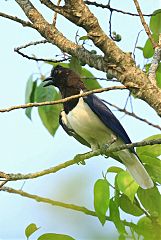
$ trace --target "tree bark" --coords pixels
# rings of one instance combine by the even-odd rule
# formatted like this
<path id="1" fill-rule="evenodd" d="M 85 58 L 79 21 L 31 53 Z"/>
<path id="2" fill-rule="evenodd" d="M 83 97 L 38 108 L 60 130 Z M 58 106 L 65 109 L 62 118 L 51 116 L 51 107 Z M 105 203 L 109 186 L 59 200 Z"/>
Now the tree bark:
<path id="1" fill-rule="evenodd" d="M 77 57 L 82 61 L 91 66 L 97 69 L 105 72 L 110 73 L 120 81 L 124 86 L 128 87 L 135 96 L 145 101 L 161 116 L 161 91 L 156 84 L 152 84 L 148 78 L 147 74 L 137 67 L 130 53 L 125 53 L 116 45 L 114 41 L 109 38 L 101 28 L 96 17 L 94 15 L 89 9 L 87 5 L 81 0 L 66 0 L 64 6 L 57 6 L 53 4 L 50 0 L 41 0 L 41 2 L 54 11 L 62 15 L 73 23 L 85 29 L 89 38 L 92 40 L 96 47 L 97 47 L 102 51 L 104 55 L 93 55 L 87 50 L 66 38 L 54 25 L 50 24 L 46 21 L 42 15 L 33 5 L 29 0 L 16 0 L 16 1 L 22 9 L 28 18 L 33 24 L 34 28 L 46 39 L 50 42 L 58 47 L 64 52 Z"/>

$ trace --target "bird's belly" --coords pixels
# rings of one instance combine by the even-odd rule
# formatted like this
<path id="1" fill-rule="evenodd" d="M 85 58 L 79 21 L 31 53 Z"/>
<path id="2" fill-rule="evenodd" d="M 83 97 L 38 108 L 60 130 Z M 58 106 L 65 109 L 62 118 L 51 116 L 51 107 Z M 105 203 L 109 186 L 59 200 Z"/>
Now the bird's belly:
<path id="1" fill-rule="evenodd" d="M 90 144 L 92 149 L 95 149 L 102 146 L 103 144 L 107 144 L 110 141 L 115 137 L 111 130 L 107 128 L 104 124 L 98 117 L 83 100 L 84 99 L 80 98 L 78 103 L 74 109 L 68 113 L 67 118 L 71 126 L 77 134 L 81 136 L 83 138 Z"/>

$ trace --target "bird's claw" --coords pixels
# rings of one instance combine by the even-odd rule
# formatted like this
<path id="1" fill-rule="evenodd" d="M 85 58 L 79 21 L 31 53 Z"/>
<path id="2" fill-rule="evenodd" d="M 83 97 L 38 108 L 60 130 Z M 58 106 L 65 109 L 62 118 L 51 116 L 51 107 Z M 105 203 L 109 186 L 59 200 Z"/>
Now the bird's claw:
<path id="1" fill-rule="evenodd" d="M 110 157 L 106 155 L 106 151 L 115 141 L 116 143 L 117 137 L 113 137 L 110 141 L 103 145 L 102 146 L 100 150 L 101 150 L 101 155 L 102 155 L 106 158 Z"/>

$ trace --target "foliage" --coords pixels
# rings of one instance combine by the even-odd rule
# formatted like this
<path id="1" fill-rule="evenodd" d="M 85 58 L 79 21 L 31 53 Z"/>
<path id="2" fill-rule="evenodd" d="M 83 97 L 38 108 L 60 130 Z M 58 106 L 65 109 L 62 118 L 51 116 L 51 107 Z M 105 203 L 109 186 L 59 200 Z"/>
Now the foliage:
<path id="1" fill-rule="evenodd" d="M 106 213 L 109 206 L 110 196 L 109 188 L 109 184 L 107 180 L 105 179 L 98 179 L 95 184 L 94 187 L 94 207 L 97 215 L 99 219 L 103 226 L 105 224 L 106 218 Z"/>
<path id="2" fill-rule="evenodd" d="M 46 233 L 42 235 L 37 238 L 37 240 L 73 240 L 75 239 L 67 235 L 62 234 L 50 233 Z M 28 225 L 25 230 L 25 234 L 27 238 L 27 240 L 29 239 L 31 235 L 33 235 L 39 228 L 35 225 L 37 224 L 31 223 L 33 224 Z"/>
<path id="3" fill-rule="evenodd" d="M 159 9 L 155 11 L 154 10 L 153 14 L 150 19 L 150 29 L 152 32 L 152 36 L 155 42 L 157 43 L 159 39 L 159 35 L 161 32 L 161 9 Z M 139 49 L 143 51 L 143 54 L 144 58 L 151 60 L 154 54 L 154 49 L 151 42 L 149 38 L 148 38 L 143 48 L 139 47 Z M 156 74 L 157 84 L 160 89 L 161 87 L 161 63 L 159 63 L 159 65 L 157 69 Z M 148 63 L 148 66 L 146 63 L 144 67 L 145 68 L 147 73 L 148 73 L 151 63 Z"/>

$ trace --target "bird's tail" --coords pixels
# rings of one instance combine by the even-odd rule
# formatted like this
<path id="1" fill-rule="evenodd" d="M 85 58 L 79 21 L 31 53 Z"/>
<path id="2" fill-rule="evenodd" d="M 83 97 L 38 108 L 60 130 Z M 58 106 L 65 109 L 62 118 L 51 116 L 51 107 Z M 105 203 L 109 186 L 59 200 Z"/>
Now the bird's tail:
<path id="1" fill-rule="evenodd" d="M 127 169 L 135 180 L 139 185 L 141 188 L 146 189 L 152 188 L 154 185 L 154 184 L 151 178 L 142 164 L 137 156 L 133 153 L 129 152 L 129 150 L 123 150 L 119 152 L 119 157 L 120 157 L 122 161 L 125 165 Z"/>

